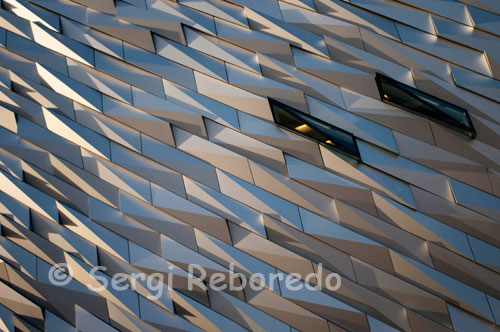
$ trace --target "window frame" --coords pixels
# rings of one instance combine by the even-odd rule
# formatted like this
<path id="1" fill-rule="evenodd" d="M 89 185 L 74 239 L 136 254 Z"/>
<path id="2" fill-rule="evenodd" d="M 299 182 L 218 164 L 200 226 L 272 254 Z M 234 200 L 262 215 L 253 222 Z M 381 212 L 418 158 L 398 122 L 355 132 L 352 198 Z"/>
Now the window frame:
<path id="1" fill-rule="evenodd" d="M 268 99 L 270 106 L 274 122 L 279 127 L 285 129 L 317 143 L 335 152 L 340 153 L 359 162 L 362 161 L 357 142 L 357 137 L 351 133 L 345 130 L 306 113 L 296 109 L 277 100 L 269 97 Z M 354 149 L 351 153 L 351 149 L 343 149 L 339 147 L 333 146 L 305 134 L 304 133 L 293 128 L 288 127 L 280 123 L 277 117 L 276 112 L 273 107 L 273 104 L 283 109 L 289 115 L 313 129 L 333 142 L 339 142 L 336 138 L 315 126 L 314 124 L 306 120 L 304 120 L 310 118 L 314 121 L 338 131 L 351 137 Z M 294 113 L 299 113 L 299 117 Z M 305 119 L 301 119 L 302 115 Z"/>
<path id="2" fill-rule="evenodd" d="M 377 73 L 375 78 L 381 101 L 385 103 L 399 108 L 414 114 L 421 116 L 454 130 L 471 139 L 476 138 L 477 134 L 468 111 L 466 109 L 435 96 L 398 81 L 380 73 Z M 410 92 L 413 90 L 432 99 L 452 107 L 464 113 L 467 120 L 470 125 L 470 128 L 458 122 L 452 121 L 447 121 L 434 116 L 427 115 L 418 111 L 391 101 L 385 97 L 386 93 L 383 88 L 381 80 L 384 80 L 419 101 L 439 114 L 443 114 L 447 118 L 453 118 L 442 110 L 423 99 Z M 404 90 L 399 86 L 402 86 L 409 91 Z"/>

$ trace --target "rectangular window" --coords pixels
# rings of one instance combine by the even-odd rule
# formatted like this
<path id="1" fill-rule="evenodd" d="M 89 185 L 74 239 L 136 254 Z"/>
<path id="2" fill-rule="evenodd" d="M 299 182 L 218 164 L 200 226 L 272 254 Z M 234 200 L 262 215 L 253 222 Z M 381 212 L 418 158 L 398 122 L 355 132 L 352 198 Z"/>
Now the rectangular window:
<path id="1" fill-rule="evenodd" d="M 269 98 L 270 103 L 274 119 L 277 124 L 318 142 L 327 147 L 335 150 L 361 161 L 361 159 L 355 138 L 352 134 L 346 131 L 291 107 L 273 99 Z"/>
<path id="2" fill-rule="evenodd" d="M 428 118 L 441 124 L 456 130 L 471 138 L 475 138 L 476 133 L 467 110 L 424 92 L 390 78 L 377 72 L 376 79 L 382 101 Z"/>

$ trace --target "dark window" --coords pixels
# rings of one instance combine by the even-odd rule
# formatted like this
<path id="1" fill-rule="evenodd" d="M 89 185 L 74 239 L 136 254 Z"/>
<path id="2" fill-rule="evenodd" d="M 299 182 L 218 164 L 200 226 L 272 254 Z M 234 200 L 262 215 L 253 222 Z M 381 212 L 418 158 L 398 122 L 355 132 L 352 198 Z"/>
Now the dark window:
<path id="1" fill-rule="evenodd" d="M 273 99 L 269 99 L 274 119 L 277 124 L 314 140 L 328 147 L 353 157 L 357 160 L 361 160 L 358 148 L 354 136 L 348 132 L 293 108 Z"/>
<path id="2" fill-rule="evenodd" d="M 383 75 L 377 73 L 376 78 L 377 83 L 382 100 L 387 103 L 400 107 L 408 111 L 421 115 L 454 129 L 471 138 L 475 138 L 476 133 L 467 110 L 414 88 Z"/>

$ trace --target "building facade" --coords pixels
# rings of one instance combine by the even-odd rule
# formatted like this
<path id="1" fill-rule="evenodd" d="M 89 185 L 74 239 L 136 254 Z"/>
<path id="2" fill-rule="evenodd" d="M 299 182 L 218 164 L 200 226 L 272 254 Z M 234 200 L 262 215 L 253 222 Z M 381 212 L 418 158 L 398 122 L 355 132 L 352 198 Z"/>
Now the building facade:
<path id="1" fill-rule="evenodd" d="M 328 331 L 417 331 L 500 332 L 500 1 L 492 0 L 0 0 L 0 331 Z"/>

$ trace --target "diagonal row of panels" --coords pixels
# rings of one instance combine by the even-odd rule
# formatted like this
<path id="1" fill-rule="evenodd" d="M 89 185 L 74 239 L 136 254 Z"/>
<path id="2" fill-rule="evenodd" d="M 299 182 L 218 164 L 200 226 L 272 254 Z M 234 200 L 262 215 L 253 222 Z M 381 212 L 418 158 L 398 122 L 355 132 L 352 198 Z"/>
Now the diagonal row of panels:
<path id="1" fill-rule="evenodd" d="M 162 0 L 91 1 L 85 0 L 1 0 L 0 21 L 0 330 L 197 331 L 444 331 L 499 330 L 500 318 L 500 243 L 499 76 L 500 8 L 490 1 L 418 0 L 286 0 L 282 1 Z M 381 102 L 374 77 L 377 71 L 467 109 L 478 132 L 472 141 L 434 122 Z M 207 289 L 189 273 L 188 264 L 198 264 L 211 274 L 239 274 L 274 273 L 307 275 L 321 270 L 340 273 L 343 285 L 337 291 L 288 290 L 282 280 L 270 280 L 264 289 L 231 291 Z M 268 96 L 356 135 L 362 162 L 358 162 L 274 124 Z M 98 285 L 90 270 L 100 265 L 107 269 L 98 275 L 109 281 L 117 272 L 174 275 L 167 291 L 153 301 L 145 281 L 135 289 L 94 291 L 86 285 Z M 62 263 L 69 265 L 73 279 L 67 286 L 54 285 L 47 277 L 52 266 Z"/>

